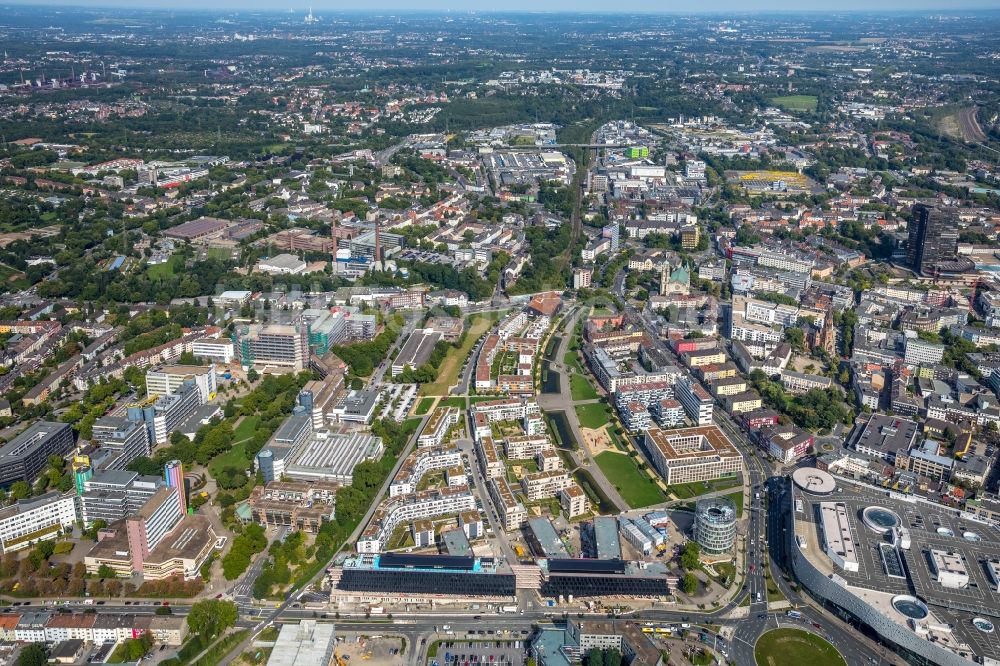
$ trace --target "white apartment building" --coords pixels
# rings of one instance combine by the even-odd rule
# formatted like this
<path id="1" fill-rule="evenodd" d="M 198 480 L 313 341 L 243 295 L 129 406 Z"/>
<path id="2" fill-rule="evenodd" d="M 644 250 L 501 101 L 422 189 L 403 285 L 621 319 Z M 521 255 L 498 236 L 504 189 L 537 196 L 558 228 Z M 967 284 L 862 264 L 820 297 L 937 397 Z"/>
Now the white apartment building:
<path id="1" fill-rule="evenodd" d="M 904 359 L 907 364 L 914 365 L 918 365 L 923 363 L 930 364 L 935 364 L 940 363 L 943 357 L 944 349 L 944 345 L 928 342 L 916 337 L 907 337 L 905 344 L 905 355 Z"/>
<path id="2" fill-rule="evenodd" d="M 700 426 L 711 425 L 714 408 L 714 401 L 707 391 L 694 379 L 682 378 L 675 386 L 675 394 L 690 419 Z"/>
<path id="3" fill-rule="evenodd" d="M 564 471 L 548 471 L 522 475 L 521 482 L 522 490 L 529 501 L 534 501 L 546 498 L 553 497 L 561 491 L 574 483 L 568 473 Z"/>
<path id="4" fill-rule="evenodd" d="M 368 526 L 357 541 L 356 548 L 359 553 L 380 553 L 397 527 L 406 522 L 431 518 L 442 515 L 470 511 L 476 508 L 475 496 L 470 492 L 468 486 L 455 486 L 390 497 L 377 508 Z"/>
<path id="5" fill-rule="evenodd" d="M 527 520 L 527 512 L 523 504 L 517 500 L 506 479 L 502 477 L 490 479 L 489 486 L 489 493 L 505 530 L 519 529 Z"/>
<path id="6" fill-rule="evenodd" d="M 482 437 L 475 442 L 475 449 L 478 461 L 483 474 L 487 479 L 503 477 L 505 470 L 503 461 L 498 454 L 494 440 L 490 437 Z"/>
<path id="7" fill-rule="evenodd" d="M 430 471 L 443 470 L 462 465 L 462 456 L 458 449 L 428 448 L 415 450 L 403 463 L 390 485 L 389 492 L 390 497 L 409 494 L 415 492 L 423 476 Z"/>
<path id="8" fill-rule="evenodd" d="M 523 460 L 531 458 L 535 456 L 544 450 L 551 448 L 551 444 L 547 436 L 543 435 L 516 436 L 507 438 L 504 443 L 504 447 L 507 458 L 515 460 Z"/>
<path id="9" fill-rule="evenodd" d="M 451 427 L 459 423 L 460 415 L 458 408 L 452 407 L 439 407 L 434 410 L 417 440 L 418 447 L 436 447 L 442 444 Z"/>

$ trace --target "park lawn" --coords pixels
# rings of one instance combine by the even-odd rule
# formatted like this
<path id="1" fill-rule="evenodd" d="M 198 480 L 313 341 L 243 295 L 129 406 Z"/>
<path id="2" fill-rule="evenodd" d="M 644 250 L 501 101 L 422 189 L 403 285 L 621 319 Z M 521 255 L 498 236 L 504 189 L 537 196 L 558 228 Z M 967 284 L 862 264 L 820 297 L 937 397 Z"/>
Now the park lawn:
<path id="1" fill-rule="evenodd" d="M 438 379 L 434 382 L 422 385 L 419 392 L 423 395 L 447 395 L 449 388 L 458 383 L 460 370 L 463 362 L 468 356 L 481 335 L 487 331 L 495 320 L 493 316 L 489 314 L 471 316 L 467 321 L 468 328 L 461 348 L 450 348 L 438 371 Z"/>
<path id="2" fill-rule="evenodd" d="M 606 405 L 599 403 L 594 403 L 583 405 L 576 405 L 575 409 L 581 426 L 587 428 L 598 429 L 611 422 L 611 415 Z"/>
<path id="3" fill-rule="evenodd" d="M 626 502 L 633 508 L 639 508 L 663 502 L 666 498 L 654 481 L 639 469 L 633 458 L 627 455 L 609 451 L 604 451 L 594 458 L 606 477 L 616 488 Z"/>
<path id="4" fill-rule="evenodd" d="M 234 467 L 245 471 L 250 463 L 246 453 L 246 441 L 241 441 L 233 444 L 229 450 L 218 455 L 209 462 L 209 471 L 215 479 L 228 467 Z"/>
<path id="5" fill-rule="evenodd" d="M 433 405 L 435 400 L 434 397 L 421 398 L 414 410 L 414 414 L 420 416 L 428 413 Z"/>
<path id="6" fill-rule="evenodd" d="M 571 371 L 582 373 L 583 369 L 579 362 L 577 353 L 572 351 L 565 354 L 563 360 L 564 365 Z"/>
<path id="7" fill-rule="evenodd" d="M 574 401 L 583 400 L 589 400 L 598 398 L 598 394 L 586 377 L 580 374 L 572 374 L 570 378 L 571 397 Z"/>
<path id="8" fill-rule="evenodd" d="M 164 279 L 172 276 L 184 266 L 184 258 L 175 254 L 170 257 L 167 262 L 160 264 L 148 266 L 147 271 L 147 275 L 152 279 Z"/>
<path id="9" fill-rule="evenodd" d="M 754 648 L 755 660 L 759 666 L 776 666 L 780 664 L 808 664 L 812 666 L 846 666 L 846 660 L 829 642 L 813 633 L 793 628 L 779 628 L 767 632 L 760 636 Z"/>
<path id="10" fill-rule="evenodd" d="M 456 407 L 462 410 L 466 409 L 466 398 L 461 396 L 452 397 L 441 399 L 438 403 L 438 407 Z"/>
<path id="11" fill-rule="evenodd" d="M 816 96 L 806 95 L 790 95 L 788 96 L 782 96 L 771 98 L 771 103 L 787 111 L 807 111 L 812 112 L 816 110 L 818 100 Z"/>
<path id="12" fill-rule="evenodd" d="M 667 488 L 668 493 L 671 493 L 679 499 L 687 499 L 699 496 L 706 493 L 724 490 L 737 487 L 741 483 L 738 477 L 728 477 L 712 481 L 704 482 L 701 481 L 674 485 Z"/>
<path id="13" fill-rule="evenodd" d="M 246 416 L 234 430 L 234 442 L 240 442 L 252 438 L 259 423 L 259 417 L 255 415 Z"/>

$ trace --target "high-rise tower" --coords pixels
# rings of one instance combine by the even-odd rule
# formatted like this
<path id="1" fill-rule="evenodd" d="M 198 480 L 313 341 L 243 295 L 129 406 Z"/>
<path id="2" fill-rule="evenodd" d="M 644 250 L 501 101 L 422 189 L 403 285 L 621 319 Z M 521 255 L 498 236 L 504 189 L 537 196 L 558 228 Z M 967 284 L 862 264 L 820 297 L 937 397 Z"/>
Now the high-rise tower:
<path id="1" fill-rule="evenodd" d="M 933 272 L 934 265 L 944 261 L 953 261 L 957 258 L 958 232 L 957 216 L 954 209 L 917 204 L 912 207 L 912 214 L 908 229 L 907 263 L 915 271 L 923 275 Z"/>
<path id="2" fill-rule="evenodd" d="M 173 460 L 166 463 L 164 469 L 164 478 L 168 487 L 177 488 L 177 493 L 180 509 L 182 515 L 186 513 L 187 504 L 184 480 L 183 466 L 180 460 Z"/>

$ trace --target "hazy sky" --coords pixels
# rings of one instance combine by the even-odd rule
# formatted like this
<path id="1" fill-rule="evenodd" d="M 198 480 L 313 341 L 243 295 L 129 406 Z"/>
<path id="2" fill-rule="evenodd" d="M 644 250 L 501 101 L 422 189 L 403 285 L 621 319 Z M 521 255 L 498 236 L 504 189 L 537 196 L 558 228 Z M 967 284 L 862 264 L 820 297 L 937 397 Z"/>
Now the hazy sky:
<path id="1" fill-rule="evenodd" d="M 630 11 L 695 13 L 708 12 L 804 11 L 897 11 L 937 9 L 1000 9 L 1000 0 L 820 0 L 816 3 L 799 0 L 627 0 L 473 0 L 368 0 L 364 2 L 319 0 L 213 0 L 207 3 L 201 0 L 16 0 L 11 4 L 48 5 L 72 5 L 114 7 L 217 10 L 260 10 L 287 11 L 291 8 L 304 13 L 311 6 L 316 14 L 326 11 L 408 10 L 413 11 L 463 10 L 501 11 L 541 11 L 626 12 Z"/>

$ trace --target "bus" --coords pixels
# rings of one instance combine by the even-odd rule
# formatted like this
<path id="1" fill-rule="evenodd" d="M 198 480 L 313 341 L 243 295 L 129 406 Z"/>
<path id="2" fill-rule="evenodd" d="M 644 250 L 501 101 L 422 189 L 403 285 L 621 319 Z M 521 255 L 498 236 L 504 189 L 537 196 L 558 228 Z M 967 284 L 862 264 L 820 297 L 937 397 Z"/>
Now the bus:
<path id="1" fill-rule="evenodd" d="M 791 610 L 787 611 L 787 616 L 793 619 L 801 619 L 802 615 L 800 611 L 794 610 Z"/>

